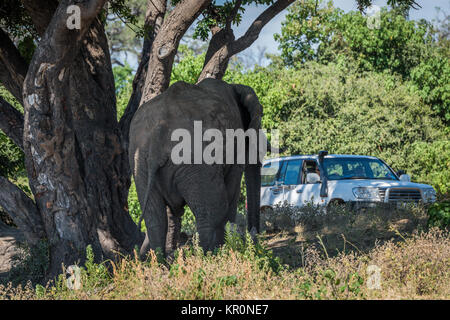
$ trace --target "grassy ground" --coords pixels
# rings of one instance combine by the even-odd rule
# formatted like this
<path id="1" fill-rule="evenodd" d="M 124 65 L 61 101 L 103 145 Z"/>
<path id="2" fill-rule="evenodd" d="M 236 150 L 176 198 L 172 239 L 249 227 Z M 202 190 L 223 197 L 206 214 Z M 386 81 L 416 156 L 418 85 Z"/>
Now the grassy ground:
<path id="1" fill-rule="evenodd" d="M 96 265 L 88 247 L 88 262 L 80 271 L 79 290 L 69 289 L 65 274 L 45 286 L 35 285 L 15 286 L 11 284 L 0 286 L 0 298 L 7 299 L 450 299 L 450 240 L 448 232 L 435 228 L 429 229 L 425 228 L 426 216 L 421 208 L 375 210 L 362 213 L 351 213 L 345 208 L 338 207 L 325 213 L 310 207 L 300 211 L 283 206 L 274 212 L 265 214 L 262 218 L 265 231 L 255 245 L 248 235 L 228 231 L 225 246 L 213 253 L 205 253 L 197 246 L 195 237 L 179 249 L 168 263 L 152 253 L 146 261 L 141 261 L 135 257 L 125 257 L 114 263 L 109 261 Z"/>

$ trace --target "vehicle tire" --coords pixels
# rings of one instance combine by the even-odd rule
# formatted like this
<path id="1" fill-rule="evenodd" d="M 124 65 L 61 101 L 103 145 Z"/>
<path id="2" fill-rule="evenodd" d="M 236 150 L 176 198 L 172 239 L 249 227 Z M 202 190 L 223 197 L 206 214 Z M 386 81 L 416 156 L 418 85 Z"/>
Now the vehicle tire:
<path id="1" fill-rule="evenodd" d="M 332 199 L 328 204 L 326 208 L 326 213 L 328 214 L 334 212 L 339 212 L 343 210 L 347 207 L 347 204 L 341 199 Z"/>

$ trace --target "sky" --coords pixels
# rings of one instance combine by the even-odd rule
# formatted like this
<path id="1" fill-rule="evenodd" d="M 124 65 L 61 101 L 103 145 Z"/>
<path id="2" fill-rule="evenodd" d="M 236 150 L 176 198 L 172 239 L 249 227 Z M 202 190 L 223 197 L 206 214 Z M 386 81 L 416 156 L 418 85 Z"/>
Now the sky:
<path id="1" fill-rule="evenodd" d="M 249 56 L 258 54 L 258 48 L 266 48 L 265 53 L 279 53 L 277 42 L 273 38 L 273 34 L 281 32 L 281 22 L 284 21 L 287 10 L 286 9 L 269 22 L 262 30 L 258 39 L 253 43 L 251 47 L 242 52 L 241 54 Z M 437 17 L 436 7 L 443 9 L 447 14 L 450 10 L 450 0 L 415 0 L 422 7 L 417 10 L 413 9 L 410 10 L 410 19 L 418 20 L 423 19 L 431 21 Z M 259 6 L 253 5 L 246 8 L 246 10 L 242 18 L 242 23 L 238 26 L 233 28 L 236 38 L 243 35 L 255 18 L 264 11 L 267 6 Z M 340 8 L 346 12 L 354 10 L 357 10 L 356 1 L 352 0 L 334 0 L 334 6 Z M 372 4 L 382 7 L 387 5 L 385 0 L 375 0 Z M 219 3 L 224 1 L 218 1 Z"/>
<path id="2" fill-rule="evenodd" d="M 262 51 L 271 54 L 279 54 L 278 45 L 273 36 L 276 33 L 281 33 L 281 24 L 285 19 L 287 8 L 271 20 L 261 31 L 258 39 L 247 49 L 241 52 L 238 56 L 245 58 L 249 58 L 255 63 L 259 63 L 263 66 L 268 64 L 270 60 L 264 59 L 258 62 L 258 54 Z M 423 19 L 431 21 L 437 17 L 437 7 L 448 13 L 450 12 L 450 0 L 415 0 L 422 8 L 410 10 L 410 19 L 418 20 Z M 243 15 L 241 23 L 237 26 L 233 26 L 234 33 L 236 38 L 242 36 L 251 24 L 268 6 L 261 5 L 246 6 L 246 10 Z M 346 12 L 358 9 L 355 0 L 333 0 L 334 6 L 340 8 Z M 387 0 L 374 0 L 373 5 L 381 7 L 386 6 Z M 135 68 L 137 68 L 138 62 L 134 57 L 128 63 Z M 218 5 L 222 3 L 226 0 L 217 0 Z"/>

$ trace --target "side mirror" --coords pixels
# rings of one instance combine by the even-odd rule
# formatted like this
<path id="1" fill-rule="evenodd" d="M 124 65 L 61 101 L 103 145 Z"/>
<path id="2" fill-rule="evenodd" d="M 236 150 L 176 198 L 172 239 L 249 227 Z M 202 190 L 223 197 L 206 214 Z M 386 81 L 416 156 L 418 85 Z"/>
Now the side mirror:
<path id="1" fill-rule="evenodd" d="M 405 174 L 407 173 L 403 170 L 399 170 L 398 169 L 397 174 L 399 177 L 404 174 Z"/>
<path id="2" fill-rule="evenodd" d="M 314 184 L 320 182 L 320 176 L 316 173 L 307 173 L 306 179 L 306 183 L 309 184 Z"/>
<path id="3" fill-rule="evenodd" d="M 400 180 L 401 181 L 406 182 L 410 182 L 411 180 L 410 176 L 407 174 L 402 174 L 402 176 L 401 174 L 399 178 Z"/>

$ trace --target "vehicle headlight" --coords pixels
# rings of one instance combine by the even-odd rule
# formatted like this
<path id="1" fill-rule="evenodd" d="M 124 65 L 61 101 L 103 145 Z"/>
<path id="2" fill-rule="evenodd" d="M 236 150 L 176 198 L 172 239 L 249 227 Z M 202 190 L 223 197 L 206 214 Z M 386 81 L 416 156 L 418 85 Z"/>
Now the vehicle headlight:
<path id="1" fill-rule="evenodd" d="M 380 200 L 379 191 L 379 189 L 374 187 L 357 187 L 352 189 L 353 193 L 357 199 L 374 200 Z"/>
<path id="2" fill-rule="evenodd" d="M 427 189 L 423 189 L 423 196 L 425 201 L 435 201 L 436 197 L 436 190 L 435 192 L 434 188 L 425 188 Z"/>

